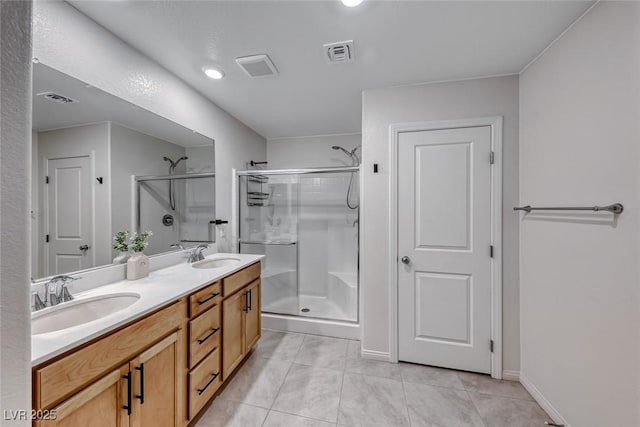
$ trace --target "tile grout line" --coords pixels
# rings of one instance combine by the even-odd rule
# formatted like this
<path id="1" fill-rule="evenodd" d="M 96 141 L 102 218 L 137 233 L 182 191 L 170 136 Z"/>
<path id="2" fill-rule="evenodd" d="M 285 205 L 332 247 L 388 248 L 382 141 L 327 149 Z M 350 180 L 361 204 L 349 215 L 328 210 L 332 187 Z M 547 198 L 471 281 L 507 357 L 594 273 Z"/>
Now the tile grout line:
<path id="1" fill-rule="evenodd" d="M 480 411 L 478 407 L 472 397 L 470 392 L 468 390 L 466 391 L 465 391 L 468 397 L 481 420 L 484 426 L 487 427 L 487 423 L 486 421 L 480 412 Z"/>
<path id="2" fill-rule="evenodd" d="M 338 423 L 333 423 L 328 421 L 310 417 L 308 416 L 297 414 L 292 413 L 281 410 L 270 409 L 268 413 L 273 412 L 292 416 L 306 419 L 314 421 L 317 421 L 330 424 L 336 424 Z"/>
<path id="3" fill-rule="evenodd" d="M 408 422 L 410 427 L 412 424 L 411 416 L 410 414 L 407 396 L 407 392 L 405 388 L 405 383 L 401 374 L 401 380 L 400 382 L 402 386 L 404 402 L 405 404 L 405 408 Z"/>
<path id="4" fill-rule="evenodd" d="M 270 406 L 263 422 L 261 426 L 263 426 L 267 419 L 269 414 L 273 410 L 273 406 L 277 400 L 281 391 L 292 368 L 295 363 L 295 360 L 301 349 L 307 337 L 304 333 L 303 338 L 298 347 L 296 353 L 293 358 L 289 363 L 289 367 L 286 373 Z M 274 412 L 280 412 L 279 410 Z M 289 414 L 292 415 L 294 414 Z"/>
<path id="5" fill-rule="evenodd" d="M 336 419 L 336 425 L 338 425 L 342 404 L 342 397 L 345 379 L 347 373 L 346 370 L 346 362 L 345 365 L 345 371 L 343 371 L 339 397 L 338 405 L 338 409 Z"/>

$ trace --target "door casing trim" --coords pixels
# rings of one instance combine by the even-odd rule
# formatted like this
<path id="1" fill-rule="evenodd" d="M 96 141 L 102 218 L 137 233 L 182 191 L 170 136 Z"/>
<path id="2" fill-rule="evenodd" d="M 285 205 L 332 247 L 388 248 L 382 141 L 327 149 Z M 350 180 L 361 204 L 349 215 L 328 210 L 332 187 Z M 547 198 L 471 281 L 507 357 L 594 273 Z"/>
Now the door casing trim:
<path id="1" fill-rule="evenodd" d="M 399 361 L 398 318 L 398 216 L 397 208 L 398 202 L 397 188 L 399 168 L 397 164 L 398 160 L 399 138 L 401 133 L 408 132 L 488 126 L 491 128 L 491 149 L 494 153 L 494 162 L 491 169 L 491 243 L 494 249 L 494 255 L 491 261 L 491 338 L 494 343 L 494 350 L 491 354 L 491 376 L 496 379 L 502 379 L 502 316 L 502 164 L 502 145 L 503 117 L 499 116 L 437 121 L 433 121 L 391 124 L 389 128 L 389 165 L 390 169 L 389 192 L 390 196 L 389 211 L 390 222 L 389 233 L 389 317 L 390 361 L 395 363 Z"/>

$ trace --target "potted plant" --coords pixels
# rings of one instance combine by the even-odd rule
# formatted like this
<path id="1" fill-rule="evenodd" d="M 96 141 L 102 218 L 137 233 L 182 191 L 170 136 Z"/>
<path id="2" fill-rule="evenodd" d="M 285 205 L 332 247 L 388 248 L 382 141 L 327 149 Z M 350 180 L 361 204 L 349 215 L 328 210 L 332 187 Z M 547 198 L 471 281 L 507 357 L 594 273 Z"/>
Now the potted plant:
<path id="1" fill-rule="evenodd" d="M 118 231 L 113 238 L 114 242 L 113 247 L 114 250 L 119 251 L 119 253 L 113 260 L 114 264 L 125 264 L 130 257 L 128 242 L 129 235 L 128 231 Z"/>
<path id="2" fill-rule="evenodd" d="M 127 280 L 137 280 L 148 276 L 149 272 L 149 259 L 143 252 L 148 245 L 147 239 L 152 235 L 152 231 L 145 231 L 140 233 L 135 232 L 129 239 L 129 248 L 132 253 L 131 257 L 127 260 Z"/>

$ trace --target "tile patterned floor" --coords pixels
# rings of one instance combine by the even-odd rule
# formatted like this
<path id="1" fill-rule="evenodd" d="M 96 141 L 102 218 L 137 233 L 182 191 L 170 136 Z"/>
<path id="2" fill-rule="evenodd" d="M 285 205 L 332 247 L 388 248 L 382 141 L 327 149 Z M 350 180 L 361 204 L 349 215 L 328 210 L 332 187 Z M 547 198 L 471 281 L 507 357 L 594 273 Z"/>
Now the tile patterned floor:
<path id="1" fill-rule="evenodd" d="M 341 339 L 265 330 L 257 348 L 220 395 L 197 423 L 197 427 L 299 427 L 361 426 L 488 427 L 541 427 L 550 419 L 518 382 L 494 380 L 483 375 L 404 363 L 394 364 L 360 358 L 360 342 Z"/>

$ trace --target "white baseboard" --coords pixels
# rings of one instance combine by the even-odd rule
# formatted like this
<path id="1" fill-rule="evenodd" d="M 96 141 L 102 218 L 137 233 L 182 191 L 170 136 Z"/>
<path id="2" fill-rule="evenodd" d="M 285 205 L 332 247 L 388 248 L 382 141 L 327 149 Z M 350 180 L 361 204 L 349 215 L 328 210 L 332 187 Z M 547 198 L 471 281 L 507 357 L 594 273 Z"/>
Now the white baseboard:
<path id="1" fill-rule="evenodd" d="M 531 395 L 534 399 L 547 413 L 552 419 L 555 423 L 563 425 L 566 427 L 571 427 L 571 426 L 554 407 L 535 386 L 535 385 L 528 380 L 524 374 L 519 374 L 520 382 L 524 387 Z"/>
<path id="2" fill-rule="evenodd" d="M 366 359 L 390 362 L 390 353 L 370 350 L 361 349 L 361 354 L 362 358 Z"/>
<path id="3" fill-rule="evenodd" d="M 520 381 L 520 375 L 519 371 L 508 370 L 504 370 L 502 375 L 502 379 L 504 380 L 513 381 Z"/>

